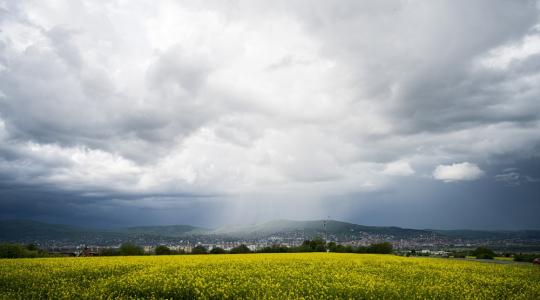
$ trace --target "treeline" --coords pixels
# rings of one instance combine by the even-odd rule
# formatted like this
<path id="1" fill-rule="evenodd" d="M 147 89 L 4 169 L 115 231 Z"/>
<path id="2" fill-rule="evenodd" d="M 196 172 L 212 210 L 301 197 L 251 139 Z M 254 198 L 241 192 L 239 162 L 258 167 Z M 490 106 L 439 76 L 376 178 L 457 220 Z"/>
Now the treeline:
<path id="1" fill-rule="evenodd" d="M 304 241 L 302 245 L 294 247 L 289 247 L 281 245 L 275 245 L 266 247 L 253 251 L 244 244 L 242 244 L 229 250 L 224 249 L 219 247 L 215 247 L 210 250 L 200 244 L 192 248 L 190 253 L 183 250 L 174 250 L 164 245 L 157 246 L 154 250 L 154 255 L 171 255 L 194 254 L 235 254 L 258 253 L 289 253 L 312 252 L 326 252 L 349 253 L 367 253 L 388 254 L 392 253 L 393 248 L 391 243 L 379 243 L 364 247 L 343 246 L 333 242 L 327 243 L 319 239 Z M 118 256 L 141 255 L 149 255 L 145 253 L 142 247 L 129 243 L 124 243 L 117 249 L 111 248 L 100 251 L 97 255 L 104 256 Z"/>
<path id="2" fill-rule="evenodd" d="M 392 253 L 393 248 L 391 243 L 380 243 L 364 247 L 343 246 L 333 242 L 327 243 L 321 240 L 317 239 L 315 240 L 305 240 L 302 245 L 294 247 L 289 247 L 281 245 L 274 245 L 266 247 L 253 251 L 243 244 L 228 250 L 219 247 L 215 247 L 210 250 L 201 245 L 199 245 L 193 248 L 190 254 L 234 254 L 257 253 L 290 253 L 313 252 L 326 252 L 349 253 L 367 253 L 388 254 Z M 155 255 L 160 255 L 175 254 L 165 246 L 158 246 L 155 250 Z"/>
<path id="3" fill-rule="evenodd" d="M 44 251 L 40 249 L 34 244 L 22 245 L 16 244 L 4 243 L 0 245 L 0 258 L 28 258 L 45 257 L 49 256 L 48 252 Z"/>
<path id="4" fill-rule="evenodd" d="M 463 251 L 456 251 L 452 252 L 452 257 L 457 258 L 476 257 L 474 258 L 481 259 L 494 259 L 497 255 L 493 250 L 487 247 L 477 247 L 477 248 L 473 250 Z M 508 254 L 507 257 L 510 257 L 511 254 Z"/>
<path id="5" fill-rule="evenodd" d="M 515 255 L 514 256 L 514 261 L 525 262 L 532 262 L 536 259 L 540 258 L 540 254 L 526 254 L 520 253 Z"/>
<path id="6" fill-rule="evenodd" d="M 78 255 L 84 256 L 88 255 L 97 256 L 124 256 L 147 255 L 173 255 L 196 254 L 234 254 L 257 253 L 291 253 L 314 252 L 357 253 L 389 254 L 393 253 L 393 249 L 392 244 L 387 242 L 381 243 L 375 243 L 368 246 L 361 246 L 341 245 L 334 242 L 327 243 L 320 239 L 305 240 L 300 246 L 289 247 L 282 245 L 273 245 L 252 251 L 248 246 L 242 244 L 229 250 L 218 247 L 208 249 L 201 245 L 192 248 L 190 252 L 186 252 L 183 250 L 175 250 L 163 245 L 157 246 L 152 253 L 146 253 L 142 247 L 132 243 L 124 243 L 118 248 L 105 248 L 96 253 L 89 252 L 87 248 Z M 24 245 L 4 243 L 0 245 L 0 258 L 31 258 L 42 257 L 61 256 L 62 254 L 48 252 L 43 250 L 32 244 Z M 533 262 L 535 258 L 539 258 L 540 254 L 536 253 L 525 254 L 505 253 L 497 255 L 494 251 L 486 247 L 479 247 L 473 250 L 457 251 L 449 253 L 450 257 L 458 258 L 473 257 L 481 259 L 492 259 L 497 256 L 512 257 L 514 261 L 527 262 Z M 422 253 L 412 250 L 405 255 L 407 256 L 422 256 Z"/>
<path id="7" fill-rule="evenodd" d="M 203 246 L 199 245 L 191 249 L 191 253 L 183 250 L 174 250 L 164 245 L 157 246 L 154 250 L 154 255 L 171 255 L 194 254 L 234 254 L 257 253 L 289 253 L 312 252 L 362 253 L 369 253 L 388 254 L 392 253 L 393 249 L 391 243 L 381 243 L 375 244 L 365 247 L 357 247 L 340 245 L 333 242 L 326 243 L 319 238 L 314 240 L 306 240 L 300 246 L 290 247 L 279 245 L 268 246 L 254 251 L 243 244 L 228 250 L 219 247 L 215 247 L 210 250 Z M 40 249 L 33 245 L 0 244 L 0 258 L 46 257 L 47 256 L 54 256 Z M 96 253 L 82 251 L 80 255 L 113 256 L 124 256 L 149 255 L 152 253 L 145 253 L 143 247 L 130 243 L 124 243 L 118 248 L 105 248 Z"/>
<path id="8" fill-rule="evenodd" d="M 496 253 L 491 249 L 485 246 L 481 246 L 473 250 L 453 251 L 450 255 L 454 258 L 460 258 L 473 257 L 477 259 L 493 259 L 496 257 L 502 257 L 513 258 L 514 261 L 521 261 L 519 255 L 514 253 Z M 529 254 L 533 257 L 530 261 L 531 263 L 534 258 L 534 257 L 538 257 L 538 254 Z"/>
<path id="9" fill-rule="evenodd" d="M 534 260 L 540 258 L 540 253 L 524 253 L 502 252 L 496 253 L 491 249 L 487 247 L 484 246 L 471 250 L 453 251 L 449 253 L 449 257 L 456 258 L 465 258 L 488 259 L 494 259 L 497 257 L 501 257 L 510 258 L 514 261 L 521 262 L 534 262 Z M 415 256 L 423 256 L 423 254 L 412 249 L 411 253 L 407 253 L 406 257 L 412 255 Z M 425 254 L 425 256 L 429 256 L 429 254 Z"/>
<path id="10" fill-rule="evenodd" d="M 385 254 L 389 254 L 393 252 L 392 244 L 387 242 L 372 244 L 370 246 L 362 247 L 364 246 L 355 247 L 350 245 L 344 246 L 333 242 L 327 243 L 321 240 L 306 240 L 302 245 L 295 247 L 289 247 L 277 245 L 262 248 L 256 251 L 260 253 L 285 253 L 308 252 L 324 252 L 349 253 L 364 253 Z"/>

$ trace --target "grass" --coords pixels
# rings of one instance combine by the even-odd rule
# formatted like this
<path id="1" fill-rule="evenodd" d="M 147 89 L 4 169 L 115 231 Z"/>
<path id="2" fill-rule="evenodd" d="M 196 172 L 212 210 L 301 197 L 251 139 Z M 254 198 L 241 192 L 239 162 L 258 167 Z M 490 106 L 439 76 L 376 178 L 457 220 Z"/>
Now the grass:
<path id="1" fill-rule="evenodd" d="M 513 258 L 511 257 L 496 257 L 493 259 L 497 260 L 504 261 L 513 261 Z"/>

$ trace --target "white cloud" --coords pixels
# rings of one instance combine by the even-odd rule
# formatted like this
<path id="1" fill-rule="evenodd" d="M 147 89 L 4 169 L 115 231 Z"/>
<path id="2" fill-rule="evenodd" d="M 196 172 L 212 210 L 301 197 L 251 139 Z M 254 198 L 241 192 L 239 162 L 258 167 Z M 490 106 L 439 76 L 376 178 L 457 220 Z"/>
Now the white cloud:
<path id="1" fill-rule="evenodd" d="M 393 162 L 387 164 L 384 169 L 382 173 L 387 175 L 396 176 L 407 176 L 415 174 L 415 173 L 414 169 L 410 166 L 409 162 L 404 160 L 401 160 Z"/>
<path id="2" fill-rule="evenodd" d="M 6 129 L 5 123 L 0 117 L 0 141 L 1 141 L 8 138 L 8 133 Z"/>
<path id="3" fill-rule="evenodd" d="M 475 180 L 481 178 L 485 173 L 475 164 L 467 162 L 461 163 L 456 163 L 449 165 L 440 165 L 436 167 L 432 174 L 435 179 L 447 182 L 462 181 L 470 181 Z"/>
<path id="4" fill-rule="evenodd" d="M 532 55 L 539 54 L 540 52 L 540 36 L 538 35 L 539 27 L 534 34 L 525 36 L 520 42 L 502 46 L 500 46 L 490 51 L 486 56 L 481 58 L 479 62 L 485 66 L 491 68 L 507 69 L 512 62 L 523 60 Z"/>

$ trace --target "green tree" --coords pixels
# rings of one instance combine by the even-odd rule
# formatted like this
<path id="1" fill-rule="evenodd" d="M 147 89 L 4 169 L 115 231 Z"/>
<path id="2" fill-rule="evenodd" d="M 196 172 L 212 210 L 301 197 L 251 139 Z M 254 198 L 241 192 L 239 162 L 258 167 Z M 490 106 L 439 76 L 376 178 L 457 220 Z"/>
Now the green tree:
<path id="1" fill-rule="evenodd" d="M 124 243 L 120 246 L 119 250 L 119 254 L 122 255 L 127 256 L 138 255 L 142 255 L 145 253 L 144 252 L 143 248 L 139 246 L 132 243 Z"/>
<path id="2" fill-rule="evenodd" d="M 4 243 L 5 244 L 0 244 L 0 258 L 29 258 L 41 256 L 45 256 L 43 254 L 39 254 L 37 250 L 28 250 L 26 246 L 24 246 L 16 244 Z"/>
<path id="3" fill-rule="evenodd" d="M 192 255 L 193 254 L 207 254 L 208 252 L 207 250 L 204 246 L 200 245 L 199 245 L 195 247 L 191 250 Z"/>
<path id="4" fill-rule="evenodd" d="M 99 251 L 99 255 L 102 256 L 115 256 L 120 255 L 119 251 L 118 249 L 110 248 L 104 248 Z"/>
<path id="5" fill-rule="evenodd" d="M 385 242 L 381 243 L 371 244 L 367 249 L 367 253 L 387 254 L 391 254 L 393 250 L 393 247 L 391 243 L 387 242 Z"/>
<path id="6" fill-rule="evenodd" d="M 295 248 L 289 248 L 285 246 L 281 245 L 273 245 L 271 246 L 264 247 L 262 248 L 257 250 L 258 253 L 281 253 L 294 252 L 294 249 L 297 249 Z"/>
<path id="7" fill-rule="evenodd" d="M 218 247 L 215 247 L 211 249 L 209 253 L 212 254 L 225 254 L 226 252 L 227 251 L 222 248 Z"/>
<path id="8" fill-rule="evenodd" d="M 533 262 L 535 258 L 540 258 L 540 253 L 524 254 L 520 253 L 515 255 L 514 256 L 514 261 L 527 262 Z"/>
<path id="9" fill-rule="evenodd" d="M 38 245 L 36 245 L 32 243 L 26 245 L 26 249 L 30 251 L 37 251 L 39 250 L 37 246 Z"/>
<path id="10" fill-rule="evenodd" d="M 368 247 L 362 246 L 360 246 L 356 248 L 355 252 L 358 253 L 368 253 Z"/>
<path id="11" fill-rule="evenodd" d="M 474 256 L 478 259 L 493 259 L 496 255 L 492 250 L 486 247 L 478 247 L 472 252 L 472 256 Z"/>
<path id="12" fill-rule="evenodd" d="M 171 254 L 171 250 L 166 246 L 164 245 L 160 245 L 155 248 L 155 254 L 158 255 L 169 255 Z"/>
<path id="13" fill-rule="evenodd" d="M 252 252 L 246 245 L 242 244 L 230 250 L 230 253 L 233 254 L 250 253 Z"/>
<path id="14" fill-rule="evenodd" d="M 451 254 L 454 258 L 466 258 L 467 254 L 467 252 L 465 251 L 456 251 Z"/>
<path id="15" fill-rule="evenodd" d="M 329 251 L 332 252 L 340 252 L 338 251 L 337 251 L 340 245 L 338 245 L 334 242 L 329 242 L 327 245 Z"/>
<path id="16" fill-rule="evenodd" d="M 14 258 L 25 257 L 25 250 L 22 246 L 14 244 L 10 244 L 6 243 L 7 244 L 0 244 L 0 258 Z"/>
<path id="17" fill-rule="evenodd" d="M 321 238 L 317 238 L 313 240 L 308 240 L 304 241 L 302 245 L 298 248 L 298 252 L 325 252 L 326 250 L 326 242 L 321 239 Z"/>

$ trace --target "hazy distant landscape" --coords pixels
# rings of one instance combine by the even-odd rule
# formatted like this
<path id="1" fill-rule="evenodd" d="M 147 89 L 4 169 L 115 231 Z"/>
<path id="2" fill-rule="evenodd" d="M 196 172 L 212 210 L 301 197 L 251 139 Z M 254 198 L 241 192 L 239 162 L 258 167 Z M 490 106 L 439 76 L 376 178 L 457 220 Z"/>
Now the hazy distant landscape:
<path id="1" fill-rule="evenodd" d="M 289 247 L 301 245 L 306 240 L 322 239 L 339 244 L 367 246 L 374 243 L 390 242 L 396 250 L 430 250 L 473 249 L 479 246 L 487 246 L 503 252 L 540 252 L 540 230 L 504 231 L 496 231 L 409 229 L 396 227 L 383 227 L 367 226 L 331 220 L 298 221 L 286 220 L 279 220 L 255 224 L 226 226 L 214 229 L 196 227 L 188 225 L 148 226 L 104 229 L 96 229 L 38 222 L 26 220 L 0 220 L 0 241 L 25 244 L 34 244 L 42 248 L 60 248 L 76 250 L 82 247 L 117 247 L 123 243 L 129 242 L 152 249 L 160 245 L 166 245 L 176 248 L 188 249 L 201 244 L 210 250 L 215 247 L 229 249 L 242 244 L 249 245 L 251 249 L 255 250 L 274 245 L 280 245 Z"/>

